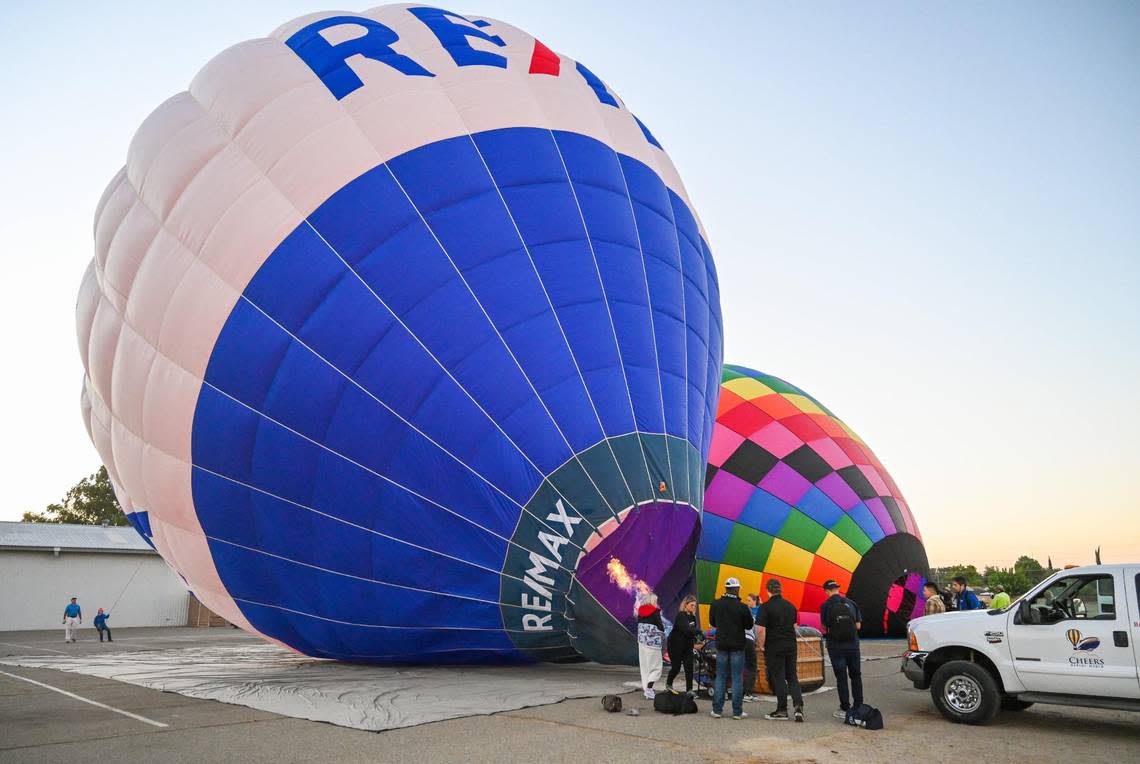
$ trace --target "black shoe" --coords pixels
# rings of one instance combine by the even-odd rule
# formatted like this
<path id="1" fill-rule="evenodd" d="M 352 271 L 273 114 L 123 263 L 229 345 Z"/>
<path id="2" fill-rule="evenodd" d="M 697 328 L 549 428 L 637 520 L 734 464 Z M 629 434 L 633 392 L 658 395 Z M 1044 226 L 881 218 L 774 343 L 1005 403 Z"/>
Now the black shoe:
<path id="1" fill-rule="evenodd" d="M 789 716 L 787 710 L 777 710 L 765 715 L 765 719 L 783 721 L 789 720 Z"/>
<path id="2" fill-rule="evenodd" d="M 794 710 L 794 721 L 800 723 L 804 722 L 804 715 L 802 707 L 797 706 Z"/>

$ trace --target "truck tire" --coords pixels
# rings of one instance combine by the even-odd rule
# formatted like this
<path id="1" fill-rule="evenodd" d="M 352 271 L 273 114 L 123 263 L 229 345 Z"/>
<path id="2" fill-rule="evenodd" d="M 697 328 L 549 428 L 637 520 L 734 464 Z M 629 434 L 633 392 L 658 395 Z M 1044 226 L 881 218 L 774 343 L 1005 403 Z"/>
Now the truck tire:
<path id="1" fill-rule="evenodd" d="M 1014 696 L 1005 695 L 1001 701 L 1001 711 L 1022 711 L 1034 705 L 1034 702 L 1024 701 L 1019 699 Z"/>
<path id="2" fill-rule="evenodd" d="M 936 670 L 931 683 L 931 693 L 934 704 L 946 719 L 955 723 L 982 725 L 989 723 L 1001 708 L 1002 694 L 995 679 L 988 670 L 979 664 L 961 660 L 947 662 Z"/>

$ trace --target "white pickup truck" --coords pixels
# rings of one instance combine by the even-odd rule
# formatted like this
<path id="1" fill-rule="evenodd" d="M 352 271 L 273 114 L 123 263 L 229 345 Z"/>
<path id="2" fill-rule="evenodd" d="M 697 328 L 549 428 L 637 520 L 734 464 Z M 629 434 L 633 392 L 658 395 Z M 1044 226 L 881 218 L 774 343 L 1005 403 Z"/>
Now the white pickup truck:
<path id="1" fill-rule="evenodd" d="M 909 650 L 903 656 L 902 672 L 920 689 L 930 689 L 934 704 L 949 721 L 971 724 L 986 724 L 1001 710 L 1023 710 L 1035 702 L 1140 711 L 1140 564 L 1086 566 L 1059 571 L 1004 609 L 955 612 L 917 618 L 908 625 Z"/>

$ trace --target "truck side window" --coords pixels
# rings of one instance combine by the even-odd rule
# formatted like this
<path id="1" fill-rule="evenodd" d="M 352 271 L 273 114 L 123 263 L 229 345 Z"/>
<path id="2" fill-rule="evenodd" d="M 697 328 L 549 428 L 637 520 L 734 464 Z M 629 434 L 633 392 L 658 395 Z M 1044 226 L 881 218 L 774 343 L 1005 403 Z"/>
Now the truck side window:
<path id="1" fill-rule="evenodd" d="M 1050 624 L 1068 620 L 1116 620 L 1113 576 L 1108 575 L 1062 577 L 1034 597 L 1030 603 L 1034 613 L 1032 623 Z"/>

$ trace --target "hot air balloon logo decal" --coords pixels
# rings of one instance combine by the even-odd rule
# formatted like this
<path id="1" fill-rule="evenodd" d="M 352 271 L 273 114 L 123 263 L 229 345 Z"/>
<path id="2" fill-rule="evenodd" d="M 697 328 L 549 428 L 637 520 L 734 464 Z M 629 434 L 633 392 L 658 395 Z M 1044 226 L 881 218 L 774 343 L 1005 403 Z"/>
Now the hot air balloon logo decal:
<path id="1" fill-rule="evenodd" d="M 1077 629 L 1069 629 L 1066 633 L 1067 638 L 1074 650 L 1083 651 L 1092 651 L 1098 648 L 1100 644 L 1100 638 L 1093 636 L 1082 638 L 1082 632 Z"/>

